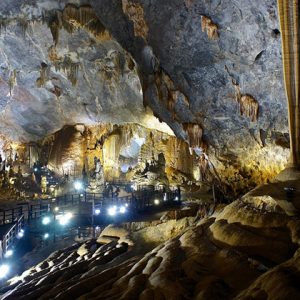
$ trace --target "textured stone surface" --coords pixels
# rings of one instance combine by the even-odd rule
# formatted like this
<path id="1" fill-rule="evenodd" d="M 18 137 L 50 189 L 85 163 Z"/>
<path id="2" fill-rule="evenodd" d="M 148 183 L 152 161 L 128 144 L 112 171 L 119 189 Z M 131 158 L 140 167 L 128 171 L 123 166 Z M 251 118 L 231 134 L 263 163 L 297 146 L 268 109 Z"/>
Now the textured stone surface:
<path id="1" fill-rule="evenodd" d="M 87 242 L 78 249 L 79 245 L 53 253 L 49 258 L 27 271 L 22 276 L 11 281 L 12 285 L 3 288 L 0 292 L 8 291 L 1 299 L 118 299 L 175 299 L 276 299 L 299 298 L 298 280 L 299 266 L 299 219 L 287 216 L 283 211 L 275 213 L 258 207 L 249 201 L 237 201 L 227 206 L 223 212 L 219 210 L 212 217 L 191 223 L 193 218 L 184 218 L 179 221 L 169 221 L 161 224 L 149 223 L 148 229 L 143 222 L 139 231 L 139 224 L 125 224 L 125 227 L 109 226 L 103 232 L 102 239 L 107 235 L 110 239 L 108 244 L 101 246 L 93 240 Z M 131 258 L 136 248 L 142 245 L 143 251 L 147 243 L 162 243 L 144 255 Z M 128 250 L 125 241 L 130 233 L 136 244 Z M 250 219 L 252 224 L 245 225 Z"/>
<path id="2" fill-rule="evenodd" d="M 288 132 L 286 103 L 282 80 L 281 51 L 279 27 L 275 0 L 245 2 L 241 0 L 235 1 L 163 1 L 130 1 L 142 4 L 145 21 L 149 29 L 147 42 L 134 34 L 134 25 L 123 12 L 119 1 L 91 1 L 100 18 L 122 46 L 130 51 L 141 68 L 141 77 L 144 89 L 145 101 L 161 119 L 166 121 L 179 136 L 184 136 L 184 133 L 168 109 L 167 104 L 159 101 L 153 78 L 158 66 L 172 79 L 177 89 L 187 96 L 189 105 L 177 98 L 174 105 L 179 122 L 198 122 L 204 127 L 204 138 L 208 140 L 212 150 L 225 169 L 237 166 L 244 168 L 246 173 L 251 169 L 255 174 L 241 175 L 258 177 L 255 181 L 261 181 L 279 172 L 285 164 L 288 152 L 284 147 L 286 138 L 284 134 Z M 240 115 L 240 109 L 236 99 L 236 87 L 238 83 L 241 95 L 250 95 L 259 103 L 258 122 L 251 122 L 248 117 Z M 210 39 L 201 27 L 201 19 L 202 15 L 210 17 L 218 27 L 219 39 Z M 268 156 L 273 156 L 273 168 L 268 161 Z M 127 30 L 120 30 L 121 26 Z M 277 149 L 274 145 L 281 145 Z"/>
<path id="3" fill-rule="evenodd" d="M 128 54 L 112 39 L 97 40 L 94 36 L 84 29 L 75 30 L 72 34 L 63 29 L 59 31 L 58 43 L 55 48 L 52 35 L 48 24 L 41 21 L 42 16 L 51 10 L 64 8 L 63 2 L 59 4 L 54 1 L 27 1 L 21 5 L 18 1 L 5 1 L 1 3 L 2 27 L 0 38 L 0 60 L 1 64 L 0 77 L 0 83 L 1 131 L 15 139 L 26 141 L 38 139 L 61 128 L 63 125 L 81 123 L 87 124 L 137 122 L 149 127 L 159 126 L 164 129 L 152 115 L 152 111 L 147 111 L 143 108 L 140 82 L 133 62 Z M 72 85 L 71 70 L 72 66 L 78 69 L 76 85 Z M 38 20 L 33 23 L 25 23 L 31 20 Z M 10 15 L 5 14 L 9 9 Z M 166 125 L 165 130 L 170 131 Z"/>
<path id="4" fill-rule="evenodd" d="M 145 104 L 151 107 L 155 116 L 167 123 L 179 137 L 189 139 L 181 124 L 198 124 L 203 127 L 204 139 L 210 146 L 210 155 L 215 157 L 219 170 L 224 170 L 224 176 L 240 185 L 243 180 L 251 178 L 249 185 L 264 181 L 281 170 L 284 166 L 288 157 L 287 112 L 282 80 L 280 34 L 275 0 L 259 1 L 190 1 L 175 0 L 159 1 L 132 0 L 122 1 L 113 0 L 89 1 L 98 16 L 115 40 L 96 42 L 91 34 L 81 29 L 71 34 L 61 29 L 56 54 L 51 52 L 52 57 L 67 57 L 79 65 L 77 86 L 73 87 L 64 70 L 56 71 L 49 57 L 49 53 L 53 40 L 48 25 L 40 22 L 29 25 L 24 34 L 24 20 L 41 19 L 43 11 L 63 10 L 66 3 L 87 4 L 83 1 L 56 1 L 34 0 L 28 1 L 6 0 L 1 2 L 1 13 L 4 19 L 14 20 L 0 36 L 1 52 L 0 82 L 2 115 L 1 131 L 15 138 L 36 139 L 60 128 L 63 124 L 109 122 L 138 122 L 146 126 L 155 126 L 155 118 L 148 118 L 153 113 L 143 109 L 141 87 Z M 123 75 L 114 63 L 117 54 L 124 58 L 127 50 L 131 54 L 139 68 L 131 69 L 128 59 Z M 217 29 L 216 38 L 209 38 L 207 27 L 201 28 L 206 16 Z M 38 88 L 36 82 L 43 72 L 42 62 L 49 66 L 46 71 L 47 79 L 43 87 Z M 108 68 L 115 75 L 110 81 L 103 77 L 103 70 Z M 12 96 L 9 95 L 9 83 L 12 87 Z M 257 105 L 258 103 L 258 118 L 255 122 Z"/>

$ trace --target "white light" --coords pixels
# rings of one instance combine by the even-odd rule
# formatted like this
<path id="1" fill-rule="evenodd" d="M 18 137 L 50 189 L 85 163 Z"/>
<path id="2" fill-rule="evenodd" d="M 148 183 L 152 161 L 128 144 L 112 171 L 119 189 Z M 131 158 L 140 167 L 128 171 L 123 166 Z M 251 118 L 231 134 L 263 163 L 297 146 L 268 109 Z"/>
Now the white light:
<path id="1" fill-rule="evenodd" d="M 44 239 L 48 239 L 49 237 L 49 233 L 45 233 L 44 235 Z"/>
<path id="2" fill-rule="evenodd" d="M 57 213 L 59 211 L 59 207 L 55 207 L 54 209 Z"/>
<path id="3" fill-rule="evenodd" d="M 177 195 L 175 198 L 175 201 L 178 201 L 179 199 Z"/>
<path id="4" fill-rule="evenodd" d="M 37 172 L 39 170 L 36 168 L 34 168 L 34 171 Z"/>
<path id="5" fill-rule="evenodd" d="M 81 190 L 83 188 L 83 184 L 79 181 L 75 181 L 74 186 L 76 190 Z"/>
<path id="6" fill-rule="evenodd" d="M 167 194 L 165 192 L 163 200 L 166 201 L 167 201 Z"/>
<path id="7" fill-rule="evenodd" d="M 155 199 L 154 202 L 155 205 L 159 205 L 160 203 L 161 202 L 157 199 Z"/>
<path id="8" fill-rule="evenodd" d="M 112 206 L 114 207 L 110 207 L 108 210 L 108 214 L 111 216 L 114 216 L 117 212 L 117 207 L 116 206 Z"/>
<path id="9" fill-rule="evenodd" d="M 24 232 L 20 231 L 21 232 L 18 232 L 17 236 L 19 239 L 23 237 L 24 237 Z"/>
<path id="10" fill-rule="evenodd" d="M 67 214 L 57 216 L 58 221 L 59 219 L 59 224 L 63 226 L 68 224 L 70 220 L 73 216 L 74 215 L 70 212 L 66 213 Z"/>
<path id="11" fill-rule="evenodd" d="M 134 184 L 132 184 L 131 187 L 132 190 L 136 191 L 137 190 L 137 186 Z"/>
<path id="12" fill-rule="evenodd" d="M 43 226 L 44 225 L 47 225 L 51 223 L 51 221 L 50 217 L 44 217 L 42 221 Z"/>
<path id="13" fill-rule="evenodd" d="M 127 202 L 125 205 L 125 207 L 128 207 L 129 206 Z"/>
<path id="14" fill-rule="evenodd" d="M 64 218 L 60 218 L 59 220 L 59 224 L 63 226 L 68 224 L 69 220 L 70 219 Z"/>
<path id="15" fill-rule="evenodd" d="M 12 256 L 13 254 L 13 250 L 10 249 L 9 251 L 8 249 L 4 256 L 7 258 Z"/>
<path id="16" fill-rule="evenodd" d="M 7 265 L 1 265 L 0 268 L 0 277 L 1 279 L 6 277 L 9 272 L 9 266 Z"/>
<path id="17" fill-rule="evenodd" d="M 99 215 L 101 211 L 99 210 L 101 209 L 95 209 L 95 215 Z"/>
<path id="18" fill-rule="evenodd" d="M 73 216 L 74 215 L 70 212 L 69 212 L 65 214 L 65 216 L 69 221 Z"/>
<path id="19" fill-rule="evenodd" d="M 119 209 L 119 212 L 123 214 L 126 212 L 126 208 L 123 206 L 122 205 Z"/>

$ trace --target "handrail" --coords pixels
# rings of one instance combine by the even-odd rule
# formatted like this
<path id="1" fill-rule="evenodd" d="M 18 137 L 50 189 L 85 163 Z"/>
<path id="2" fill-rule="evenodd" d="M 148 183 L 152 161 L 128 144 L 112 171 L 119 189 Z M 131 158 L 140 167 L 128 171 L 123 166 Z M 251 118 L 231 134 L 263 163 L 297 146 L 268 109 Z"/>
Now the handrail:
<path id="1" fill-rule="evenodd" d="M 150 197 L 167 194 L 167 200 L 175 199 L 175 193 L 171 191 L 165 192 L 161 190 L 156 190 L 146 189 L 133 192 L 129 195 L 120 197 L 105 197 L 100 193 L 85 193 L 67 194 L 49 199 L 30 199 L 30 201 L 17 203 L 17 206 L 9 209 L 0 209 L 0 225 L 9 224 L 14 222 L 16 218 L 20 217 L 20 215 L 24 215 L 24 219 L 35 219 L 40 217 L 52 209 L 54 205 L 60 206 L 63 208 L 66 206 L 78 204 L 83 202 L 90 203 L 94 203 L 94 205 L 98 205 L 105 206 L 111 204 L 111 205 L 126 203 L 134 205 L 134 209 L 141 209 L 150 205 Z"/>

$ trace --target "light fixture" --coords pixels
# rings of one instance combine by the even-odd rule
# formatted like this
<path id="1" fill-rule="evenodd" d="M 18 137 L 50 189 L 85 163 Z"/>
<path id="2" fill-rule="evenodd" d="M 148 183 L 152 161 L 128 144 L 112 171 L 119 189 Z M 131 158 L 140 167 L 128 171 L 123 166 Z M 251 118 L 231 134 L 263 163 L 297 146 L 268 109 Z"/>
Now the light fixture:
<path id="1" fill-rule="evenodd" d="M 48 239 L 49 237 L 49 233 L 45 233 L 43 237 L 45 238 L 43 239 Z"/>
<path id="2" fill-rule="evenodd" d="M 2 279 L 6 277 L 8 275 L 9 271 L 9 266 L 5 264 L 3 265 L 1 265 L 0 268 L 0 279 Z"/>
<path id="3" fill-rule="evenodd" d="M 160 203 L 161 202 L 157 199 L 155 199 L 154 202 L 155 205 L 159 205 Z"/>
<path id="4" fill-rule="evenodd" d="M 64 226 L 68 224 L 70 220 L 73 216 L 74 215 L 70 212 L 68 212 L 68 213 L 57 216 L 57 218 L 59 222 L 60 225 Z"/>
<path id="5" fill-rule="evenodd" d="M 7 250 L 4 256 L 5 256 L 5 258 L 11 257 L 13 254 L 13 250 L 9 249 L 10 250 Z"/>
<path id="6" fill-rule="evenodd" d="M 75 181 L 74 184 L 75 189 L 78 190 L 78 191 L 83 189 L 83 185 L 82 182 L 78 181 Z"/>
<path id="7" fill-rule="evenodd" d="M 126 208 L 123 206 L 122 205 L 119 209 L 119 212 L 123 214 L 126 212 Z"/>
<path id="8" fill-rule="evenodd" d="M 47 225 L 51 223 L 51 221 L 50 217 L 47 216 L 42 219 L 42 223 L 43 225 Z"/>
<path id="9" fill-rule="evenodd" d="M 117 207 L 116 206 L 112 206 L 114 207 L 110 207 L 108 210 L 108 214 L 111 216 L 114 216 L 117 212 Z"/>
<path id="10" fill-rule="evenodd" d="M 178 201 L 179 199 L 177 195 L 175 198 L 175 201 Z"/>
<path id="11" fill-rule="evenodd" d="M 20 238 L 24 237 L 24 231 L 21 230 L 19 233 L 18 231 L 17 238 L 21 239 Z"/>
<path id="12" fill-rule="evenodd" d="M 63 226 L 67 225 L 69 221 L 69 219 L 65 218 L 60 218 L 59 220 L 59 224 Z"/>
<path id="13" fill-rule="evenodd" d="M 54 209 L 55 212 L 58 212 L 59 211 L 59 207 L 56 206 Z"/>
<path id="14" fill-rule="evenodd" d="M 34 172 L 37 172 L 39 170 L 36 168 L 34 168 Z"/>
<path id="15" fill-rule="evenodd" d="M 100 209 L 95 209 L 95 215 L 99 215 L 101 213 Z"/>
<path id="16" fill-rule="evenodd" d="M 65 216 L 69 221 L 73 216 L 74 215 L 70 212 L 69 212 L 65 214 Z"/>

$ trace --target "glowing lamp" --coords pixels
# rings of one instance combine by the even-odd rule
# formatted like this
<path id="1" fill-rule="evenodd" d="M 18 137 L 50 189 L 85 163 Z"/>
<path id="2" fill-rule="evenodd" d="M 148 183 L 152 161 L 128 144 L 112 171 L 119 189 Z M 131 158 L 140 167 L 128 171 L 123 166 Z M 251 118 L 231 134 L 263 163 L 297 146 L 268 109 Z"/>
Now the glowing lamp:
<path id="1" fill-rule="evenodd" d="M 5 264 L 3 265 L 1 265 L 0 268 L 0 279 L 2 279 L 6 277 L 8 275 L 9 271 L 9 266 Z"/>
<path id="2" fill-rule="evenodd" d="M 112 216 L 116 215 L 117 211 L 117 207 L 115 206 L 111 207 L 108 209 L 108 215 Z"/>
<path id="3" fill-rule="evenodd" d="M 60 218 L 59 220 L 59 224 L 63 226 L 67 225 L 69 221 L 69 219 L 65 218 Z"/>
<path id="4" fill-rule="evenodd" d="M 83 185 L 82 182 L 78 181 L 75 181 L 74 186 L 77 191 L 78 189 L 78 191 L 83 189 Z"/>
<path id="5" fill-rule="evenodd" d="M 126 212 L 126 208 L 123 206 L 122 205 L 119 209 L 119 212 L 123 214 Z"/>
<path id="6" fill-rule="evenodd" d="M 7 250 L 4 256 L 5 256 L 5 258 L 11 257 L 13 254 L 13 250 L 9 249 L 11 250 Z"/>
<path id="7" fill-rule="evenodd" d="M 43 225 L 47 225 L 51 223 L 51 221 L 50 217 L 47 216 L 42 219 L 42 223 Z"/>

